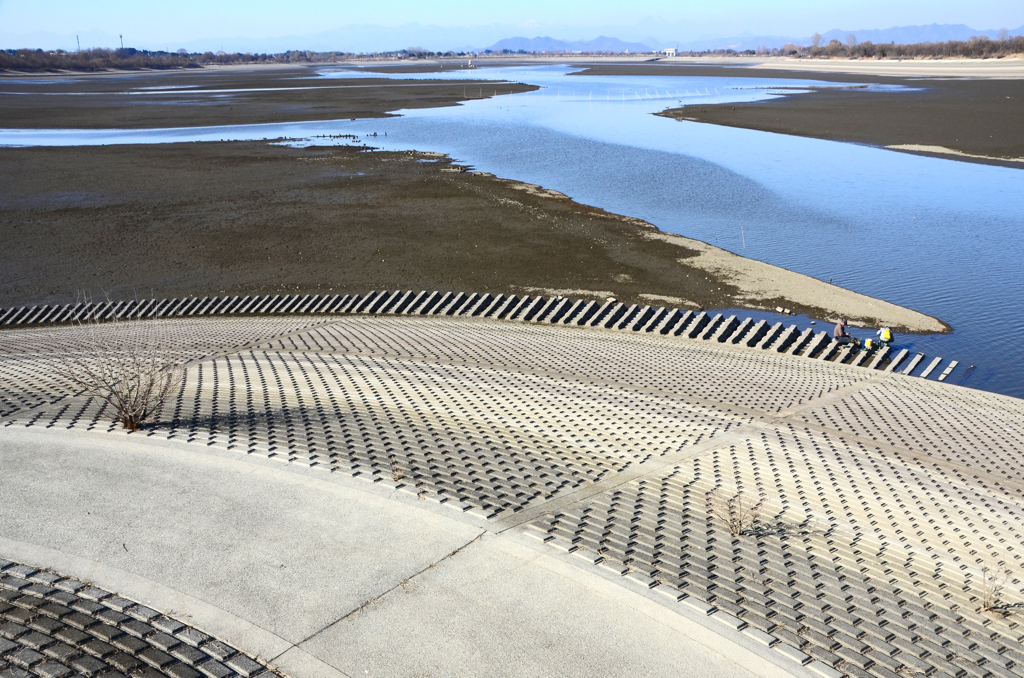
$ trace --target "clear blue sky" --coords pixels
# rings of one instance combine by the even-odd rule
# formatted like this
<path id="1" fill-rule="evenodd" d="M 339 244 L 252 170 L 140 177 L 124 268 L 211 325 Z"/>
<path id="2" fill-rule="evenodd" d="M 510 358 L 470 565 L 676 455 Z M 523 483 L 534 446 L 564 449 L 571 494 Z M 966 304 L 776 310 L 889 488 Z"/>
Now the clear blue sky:
<path id="1" fill-rule="evenodd" d="M 1024 3 L 1020 0 L 849 0 L 639 0 L 521 0 L 501 2 L 482 0 L 447 0 L 439 3 L 420 0 L 374 0 L 355 2 L 335 0 L 174 0 L 165 3 L 149 0 L 0 0 L 0 36 L 99 34 L 109 35 L 126 34 L 126 44 L 147 45 L 233 37 L 259 38 L 308 35 L 359 24 L 394 26 L 416 23 L 426 26 L 463 27 L 462 35 L 472 36 L 474 30 L 489 27 L 505 34 L 544 35 L 576 39 L 595 36 L 597 32 L 632 33 L 631 39 L 663 31 L 673 34 L 659 37 L 685 39 L 709 35 L 734 35 L 739 33 L 801 35 L 837 28 L 850 30 L 933 23 L 961 23 L 980 29 L 1021 26 L 1024 22 Z"/>

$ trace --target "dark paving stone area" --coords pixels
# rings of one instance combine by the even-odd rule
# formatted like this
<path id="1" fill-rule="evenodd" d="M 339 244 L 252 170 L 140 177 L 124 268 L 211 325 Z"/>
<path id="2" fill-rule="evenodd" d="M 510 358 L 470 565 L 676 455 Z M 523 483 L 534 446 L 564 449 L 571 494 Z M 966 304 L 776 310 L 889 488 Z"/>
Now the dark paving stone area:
<path id="1" fill-rule="evenodd" d="M 150 608 L 82 581 L 0 559 L 0 678 L 201 678 L 271 678 L 282 675 L 235 648 L 201 631 Z"/>

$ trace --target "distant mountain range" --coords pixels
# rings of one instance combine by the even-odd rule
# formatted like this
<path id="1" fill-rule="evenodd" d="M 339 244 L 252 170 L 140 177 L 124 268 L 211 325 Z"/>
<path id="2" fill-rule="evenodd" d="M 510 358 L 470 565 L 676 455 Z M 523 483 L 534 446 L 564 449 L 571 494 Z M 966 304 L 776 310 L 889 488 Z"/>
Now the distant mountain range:
<path id="1" fill-rule="evenodd" d="M 500 52 L 507 49 L 515 52 L 521 50 L 528 52 L 612 52 L 616 53 L 633 52 L 648 52 L 655 48 L 648 44 L 640 42 L 625 42 L 616 38 L 600 36 L 592 40 L 578 41 L 567 41 L 546 37 L 525 38 L 521 37 L 507 38 L 497 42 L 489 48 L 492 52 Z"/>
<path id="2" fill-rule="evenodd" d="M 500 52 L 505 49 L 530 52 L 627 52 L 640 52 L 675 47 L 682 51 L 697 51 L 733 49 L 739 51 L 760 48 L 779 48 L 788 43 L 806 46 L 811 44 L 812 36 L 797 37 L 787 36 L 742 34 L 738 36 L 705 38 L 674 42 L 652 38 L 639 42 L 625 42 L 616 38 L 603 36 L 587 41 L 567 41 L 546 37 L 525 38 L 519 37 L 502 39 L 488 48 L 492 51 Z M 869 41 L 876 43 L 887 43 L 892 42 L 905 44 L 957 40 L 965 41 L 974 36 L 984 35 L 992 39 L 997 37 L 999 29 L 978 30 L 962 24 L 928 25 L 896 27 L 885 29 L 855 30 L 832 29 L 821 34 L 821 43 L 826 44 L 834 38 L 844 42 L 853 34 L 858 42 Z M 1010 35 L 1024 35 L 1024 26 L 1009 31 Z"/>

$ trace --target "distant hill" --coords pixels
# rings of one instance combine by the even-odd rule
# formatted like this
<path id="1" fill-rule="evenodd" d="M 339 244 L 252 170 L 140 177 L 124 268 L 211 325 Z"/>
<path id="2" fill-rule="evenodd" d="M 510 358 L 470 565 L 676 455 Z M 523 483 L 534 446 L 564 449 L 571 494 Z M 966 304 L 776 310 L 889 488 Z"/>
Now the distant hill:
<path id="1" fill-rule="evenodd" d="M 998 34 L 998 29 L 978 30 L 962 24 L 929 25 L 897 27 L 885 29 L 848 31 L 836 29 L 822 33 L 822 42 L 825 43 L 832 39 L 846 40 L 848 35 L 853 34 L 859 42 L 870 41 L 876 43 L 890 43 L 907 44 L 927 42 L 965 41 L 974 36 L 984 35 L 995 40 Z M 1024 33 L 1024 26 L 1009 31 L 1010 36 Z"/>
<path id="2" fill-rule="evenodd" d="M 506 49 L 516 52 L 520 50 L 527 52 L 647 52 L 668 47 L 677 47 L 682 51 L 696 51 L 732 49 L 738 51 L 756 49 L 760 47 L 779 48 L 788 43 L 806 46 L 811 44 L 811 36 L 788 36 L 743 34 L 729 37 L 711 37 L 677 42 L 650 38 L 645 42 L 628 42 L 612 37 L 603 36 L 587 41 L 568 41 L 547 37 L 524 38 L 520 37 L 502 39 L 490 47 L 491 51 L 499 52 Z M 826 44 L 834 38 L 845 43 L 849 35 L 853 34 L 858 42 L 870 41 L 876 43 L 895 42 L 905 44 L 956 40 L 965 41 L 974 36 L 984 35 L 995 40 L 999 29 L 975 29 L 962 24 L 931 25 L 855 30 L 834 29 L 821 33 L 821 43 Z M 1009 35 L 1024 35 L 1024 26 L 1009 31 Z"/>
<path id="3" fill-rule="evenodd" d="M 647 44 L 634 42 L 626 42 L 612 37 L 600 36 L 592 40 L 584 41 L 565 41 L 547 37 L 540 37 L 530 38 L 520 37 L 508 38 L 500 40 L 490 47 L 490 51 L 499 52 L 506 49 L 515 52 L 521 50 L 528 52 L 606 52 L 618 53 L 631 52 L 650 52 L 654 49 Z"/>

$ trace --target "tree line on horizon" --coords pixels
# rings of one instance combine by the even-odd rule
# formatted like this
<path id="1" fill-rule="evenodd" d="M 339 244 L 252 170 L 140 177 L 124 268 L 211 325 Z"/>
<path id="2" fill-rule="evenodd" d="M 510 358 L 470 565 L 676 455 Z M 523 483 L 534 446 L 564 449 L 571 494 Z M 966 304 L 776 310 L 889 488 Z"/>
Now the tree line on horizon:
<path id="1" fill-rule="evenodd" d="M 209 65 L 254 64 L 324 63 L 356 59 L 385 57 L 399 59 L 475 57 L 481 55 L 517 55 L 538 54 L 524 50 L 474 53 L 458 52 L 434 52 L 417 48 L 367 54 L 357 54 L 339 51 L 323 52 L 296 50 L 273 54 L 211 52 L 191 53 L 183 49 L 173 52 L 141 50 L 133 48 L 106 49 L 95 48 L 76 51 L 29 49 L 0 49 L 0 70 L 20 72 L 129 70 L 199 68 Z M 822 46 L 820 34 L 815 34 L 809 47 L 790 43 L 778 48 L 739 51 L 731 49 L 679 52 L 679 56 L 724 55 L 800 56 L 819 58 L 990 58 L 1024 54 L 1024 36 L 1007 36 L 1005 30 L 994 40 L 982 35 L 966 40 L 910 44 L 858 42 L 852 33 L 844 43 L 835 38 Z"/>
<path id="2" fill-rule="evenodd" d="M 343 52 L 318 52 L 295 50 L 277 54 L 233 53 L 218 52 L 190 53 L 185 50 L 175 52 L 140 50 L 133 48 L 108 49 L 95 48 L 70 52 L 62 50 L 46 51 L 39 49 L 12 49 L 0 50 L 0 70 L 25 72 L 66 71 L 88 72 L 92 71 L 197 68 L 209 65 L 302 63 L 315 63 L 343 60 L 356 56 Z"/>
<path id="3" fill-rule="evenodd" d="M 1010 37 L 1006 29 L 1002 29 L 995 41 L 984 35 L 974 36 L 965 41 L 949 41 L 933 43 L 917 43 L 907 44 L 885 43 L 874 44 L 870 41 L 858 42 L 853 34 L 849 35 L 844 43 L 834 38 L 824 45 L 821 44 L 820 34 L 815 33 L 807 52 L 810 57 L 845 58 L 988 58 L 1024 54 L 1024 35 Z"/>
<path id="4" fill-rule="evenodd" d="M 928 42 L 903 44 L 894 42 L 886 43 L 859 42 L 854 34 L 848 35 L 845 42 L 832 38 L 828 43 L 822 44 L 820 35 L 815 33 L 808 47 L 789 42 L 780 48 L 762 47 L 744 50 L 722 49 L 699 51 L 678 51 L 679 56 L 719 55 L 726 56 L 797 56 L 815 58 L 883 59 L 888 58 L 993 58 L 1024 55 L 1024 36 L 1010 36 L 1004 28 L 996 40 L 983 35 L 973 37 L 965 41 Z"/>

